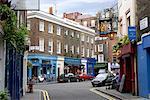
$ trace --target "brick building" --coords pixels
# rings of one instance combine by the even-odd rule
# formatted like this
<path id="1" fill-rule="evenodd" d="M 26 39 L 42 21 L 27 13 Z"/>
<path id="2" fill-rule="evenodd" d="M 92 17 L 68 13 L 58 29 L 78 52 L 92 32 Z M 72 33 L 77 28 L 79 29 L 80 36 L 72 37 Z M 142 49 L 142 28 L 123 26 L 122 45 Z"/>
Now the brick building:
<path id="1" fill-rule="evenodd" d="M 80 67 L 81 63 L 80 59 L 83 58 L 90 58 L 94 57 L 94 41 L 95 31 L 86 27 L 82 26 L 77 23 L 67 19 L 62 19 L 44 12 L 30 12 L 32 13 L 28 13 L 28 28 L 30 31 L 30 38 L 29 59 L 33 65 L 33 68 L 28 71 L 30 78 L 34 73 L 34 76 L 38 76 L 42 74 L 53 74 L 51 75 L 47 75 L 47 77 L 54 76 L 56 77 L 65 72 L 71 72 L 75 74 L 77 73 L 77 70 L 81 69 Z M 67 67 L 67 66 L 72 66 L 68 68 Z M 84 68 L 85 70 L 88 68 Z"/>
<path id="2" fill-rule="evenodd" d="M 79 16 L 83 14 L 78 12 L 74 12 L 72 13 L 63 13 L 63 18 L 65 18 L 75 21 L 78 17 Z"/>

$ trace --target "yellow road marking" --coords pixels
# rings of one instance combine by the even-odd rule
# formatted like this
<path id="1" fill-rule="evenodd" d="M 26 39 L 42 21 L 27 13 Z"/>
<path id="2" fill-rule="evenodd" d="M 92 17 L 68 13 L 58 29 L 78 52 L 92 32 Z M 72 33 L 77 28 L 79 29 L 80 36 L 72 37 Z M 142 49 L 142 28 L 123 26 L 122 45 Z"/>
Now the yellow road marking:
<path id="1" fill-rule="evenodd" d="M 42 94 L 43 94 L 44 100 L 46 100 L 46 95 L 44 90 L 41 90 Z"/>
<path id="2" fill-rule="evenodd" d="M 42 94 L 43 94 L 44 100 L 50 100 L 50 98 L 47 91 L 45 90 L 41 90 Z"/>
<path id="3" fill-rule="evenodd" d="M 46 97 L 47 95 L 47 100 L 51 100 L 50 99 L 47 91 L 45 89 Z"/>

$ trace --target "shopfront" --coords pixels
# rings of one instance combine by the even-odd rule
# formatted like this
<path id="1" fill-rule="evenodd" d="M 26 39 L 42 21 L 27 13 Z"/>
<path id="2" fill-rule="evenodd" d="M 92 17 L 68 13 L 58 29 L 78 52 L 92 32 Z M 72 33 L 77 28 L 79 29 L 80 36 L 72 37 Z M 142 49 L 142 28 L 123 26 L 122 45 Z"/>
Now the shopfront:
<path id="1" fill-rule="evenodd" d="M 75 58 L 65 57 L 64 62 L 64 73 L 67 74 L 67 73 L 80 74 L 81 72 L 81 59 L 77 58 Z"/>
<path id="2" fill-rule="evenodd" d="M 133 44 L 129 43 L 128 45 L 124 45 L 121 49 L 121 53 L 119 58 L 120 62 L 120 77 L 122 78 L 123 75 L 125 75 L 125 80 L 123 88 L 123 92 L 125 92 L 135 94 L 135 73 L 134 66 L 135 68 L 134 64 L 135 60 L 134 61 L 135 53 L 135 48 Z"/>
<path id="3" fill-rule="evenodd" d="M 34 77 L 43 76 L 47 79 L 52 78 L 52 77 L 55 78 L 56 76 L 56 62 L 57 58 L 56 60 L 57 57 L 53 56 L 49 56 L 37 54 L 29 54 L 28 56 L 28 60 L 32 65 L 32 67 L 30 68 L 28 68 L 28 77 L 30 78 Z"/>
<path id="4" fill-rule="evenodd" d="M 138 84 L 139 92 L 139 96 L 150 98 L 150 32 L 147 34 L 142 35 L 142 42 L 138 43 L 137 47 L 138 51 L 138 57 L 137 55 L 138 61 Z"/>

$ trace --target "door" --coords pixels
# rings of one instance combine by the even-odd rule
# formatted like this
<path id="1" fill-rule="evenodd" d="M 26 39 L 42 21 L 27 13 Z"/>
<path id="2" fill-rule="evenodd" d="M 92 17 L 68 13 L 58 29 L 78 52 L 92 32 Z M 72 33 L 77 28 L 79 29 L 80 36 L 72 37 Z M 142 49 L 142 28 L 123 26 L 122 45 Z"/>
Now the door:
<path id="1" fill-rule="evenodd" d="M 132 68 L 131 61 L 131 57 L 129 56 L 130 57 L 126 57 L 126 76 L 125 87 L 125 91 L 128 92 L 132 92 L 132 79 L 131 81 L 132 77 Z"/>

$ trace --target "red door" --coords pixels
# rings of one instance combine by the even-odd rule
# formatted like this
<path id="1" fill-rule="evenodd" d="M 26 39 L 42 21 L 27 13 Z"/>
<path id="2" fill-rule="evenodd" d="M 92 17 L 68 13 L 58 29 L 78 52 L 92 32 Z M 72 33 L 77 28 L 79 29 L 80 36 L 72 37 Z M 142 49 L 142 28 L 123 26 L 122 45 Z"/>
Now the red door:
<path id="1" fill-rule="evenodd" d="M 126 66 L 126 75 L 125 88 L 124 88 L 126 92 L 130 92 L 128 93 L 132 92 L 132 66 L 131 61 L 132 63 L 131 58 L 130 56 L 125 58 Z"/>

